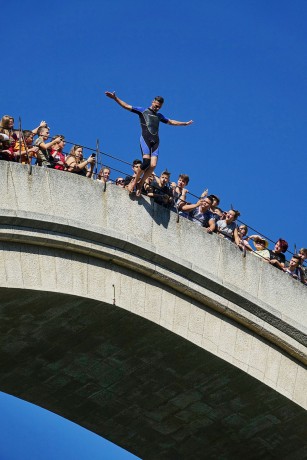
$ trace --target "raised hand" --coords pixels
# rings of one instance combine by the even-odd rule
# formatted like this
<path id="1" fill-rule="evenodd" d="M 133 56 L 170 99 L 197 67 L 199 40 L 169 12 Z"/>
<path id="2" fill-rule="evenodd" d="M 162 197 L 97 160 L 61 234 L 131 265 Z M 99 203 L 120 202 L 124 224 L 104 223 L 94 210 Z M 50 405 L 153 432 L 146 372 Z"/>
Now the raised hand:
<path id="1" fill-rule="evenodd" d="M 106 96 L 112 99 L 115 99 L 116 97 L 115 91 L 113 92 L 106 91 L 105 94 Z"/>

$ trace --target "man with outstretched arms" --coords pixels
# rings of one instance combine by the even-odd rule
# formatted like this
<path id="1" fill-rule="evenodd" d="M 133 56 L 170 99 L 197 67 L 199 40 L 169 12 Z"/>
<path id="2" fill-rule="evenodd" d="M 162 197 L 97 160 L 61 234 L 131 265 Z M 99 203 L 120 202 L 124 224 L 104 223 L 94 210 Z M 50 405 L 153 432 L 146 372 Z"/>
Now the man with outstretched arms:
<path id="1" fill-rule="evenodd" d="M 155 97 L 149 108 L 137 107 L 130 105 L 118 98 L 114 92 L 105 91 L 107 97 L 113 99 L 123 108 L 139 115 L 142 132 L 140 140 L 140 144 L 143 157 L 143 161 L 140 169 L 137 173 L 134 179 L 127 188 L 131 193 L 136 185 L 137 189 L 137 194 L 139 197 L 144 182 L 149 175 L 152 174 L 157 164 L 159 149 L 159 136 L 158 134 L 160 122 L 174 126 L 186 126 L 191 125 L 194 121 L 182 122 L 165 118 L 162 114 L 157 112 L 161 109 L 164 102 L 163 97 L 159 96 Z"/>

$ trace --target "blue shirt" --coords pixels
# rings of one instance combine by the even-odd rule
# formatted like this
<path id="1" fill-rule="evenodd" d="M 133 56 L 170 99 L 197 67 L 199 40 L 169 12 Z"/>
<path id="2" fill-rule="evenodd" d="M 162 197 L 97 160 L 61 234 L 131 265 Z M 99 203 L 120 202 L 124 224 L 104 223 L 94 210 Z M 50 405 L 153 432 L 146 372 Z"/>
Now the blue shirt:
<path id="1" fill-rule="evenodd" d="M 212 218 L 214 221 L 214 217 L 212 212 L 210 211 L 209 210 L 204 213 L 200 212 L 199 207 L 190 212 L 189 217 L 189 219 L 201 226 L 204 227 L 208 228 L 209 226 L 209 222 Z"/>

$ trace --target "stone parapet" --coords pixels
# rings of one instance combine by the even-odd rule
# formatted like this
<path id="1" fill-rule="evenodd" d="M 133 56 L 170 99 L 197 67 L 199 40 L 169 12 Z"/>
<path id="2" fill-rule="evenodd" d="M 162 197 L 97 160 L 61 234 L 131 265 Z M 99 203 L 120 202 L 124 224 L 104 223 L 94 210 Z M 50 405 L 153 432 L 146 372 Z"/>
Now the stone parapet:
<path id="1" fill-rule="evenodd" d="M 99 259 L 140 274 L 145 277 L 145 284 L 150 280 L 158 282 L 162 289 L 166 286 L 183 295 L 249 329 L 254 341 L 265 339 L 305 365 L 307 361 L 306 347 L 307 325 L 306 288 L 270 265 L 250 254 L 244 258 L 241 251 L 234 245 L 216 235 L 208 235 L 198 226 L 182 218 L 177 223 L 177 216 L 143 197 L 137 200 L 125 191 L 113 185 L 108 185 L 104 193 L 102 184 L 72 174 L 40 168 L 33 168 L 30 175 L 28 167 L 12 163 L 0 162 L 0 173 L 2 177 L 0 192 L 0 240 L 6 245 L 10 243 L 32 246 L 33 251 L 24 258 L 17 257 L 11 284 L 9 274 L 4 269 L 5 277 L 1 285 L 8 287 L 40 289 L 42 276 L 39 271 L 32 272 L 33 264 L 39 266 L 44 258 L 40 257 L 41 247 L 69 252 L 78 257 L 85 257 L 82 270 L 78 271 L 80 278 L 71 286 L 63 276 L 48 280 L 48 288 L 53 291 L 77 294 L 97 299 L 101 298 L 91 284 L 91 278 L 85 278 L 83 272 L 88 272 L 91 264 L 90 259 Z M 190 314 L 186 313 L 178 323 L 173 321 L 171 329 L 197 344 L 217 353 L 221 357 L 228 355 L 227 359 L 256 377 L 265 378 L 265 373 L 250 365 L 251 358 L 245 348 L 246 361 L 240 361 L 242 336 L 232 333 L 230 327 L 217 336 L 218 343 L 214 343 L 207 338 L 216 333 L 211 327 L 211 322 L 203 320 L 203 332 L 195 332 L 194 318 L 189 326 Z M 140 302 L 149 311 L 149 305 L 155 297 L 155 289 L 150 296 L 149 288 L 142 290 L 144 297 Z M 156 322 L 165 326 L 164 311 L 144 313 L 145 317 L 154 317 Z M 67 257 L 55 257 L 53 273 L 60 264 L 67 264 Z M 109 281 L 109 297 L 102 300 L 112 302 L 114 282 Z M 124 300 L 119 306 L 127 308 Z M 74 269 L 73 281 L 77 277 Z"/>

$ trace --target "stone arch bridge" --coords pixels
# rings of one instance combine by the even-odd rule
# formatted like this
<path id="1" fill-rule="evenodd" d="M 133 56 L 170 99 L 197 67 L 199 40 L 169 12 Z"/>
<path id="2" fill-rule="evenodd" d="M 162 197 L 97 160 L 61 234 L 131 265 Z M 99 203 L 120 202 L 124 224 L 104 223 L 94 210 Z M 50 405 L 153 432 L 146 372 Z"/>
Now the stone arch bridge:
<path id="1" fill-rule="evenodd" d="M 100 183 L 58 171 L 0 162 L 0 295 L 1 363 L 0 390 L 36 404 L 71 420 L 119 445 L 144 459 L 255 459 L 272 458 L 295 459 L 307 458 L 306 443 L 307 418 L 306 347 L 307 317 L 306 288 L 250 254 L 245 258 L 235 246 L 215 235 L 207 235 L 196 225 L 183 219 L 178 222 L 175 215 L 142 197 L 137 201 L 116 186 L 108 185 L 105 193 Z"/>

